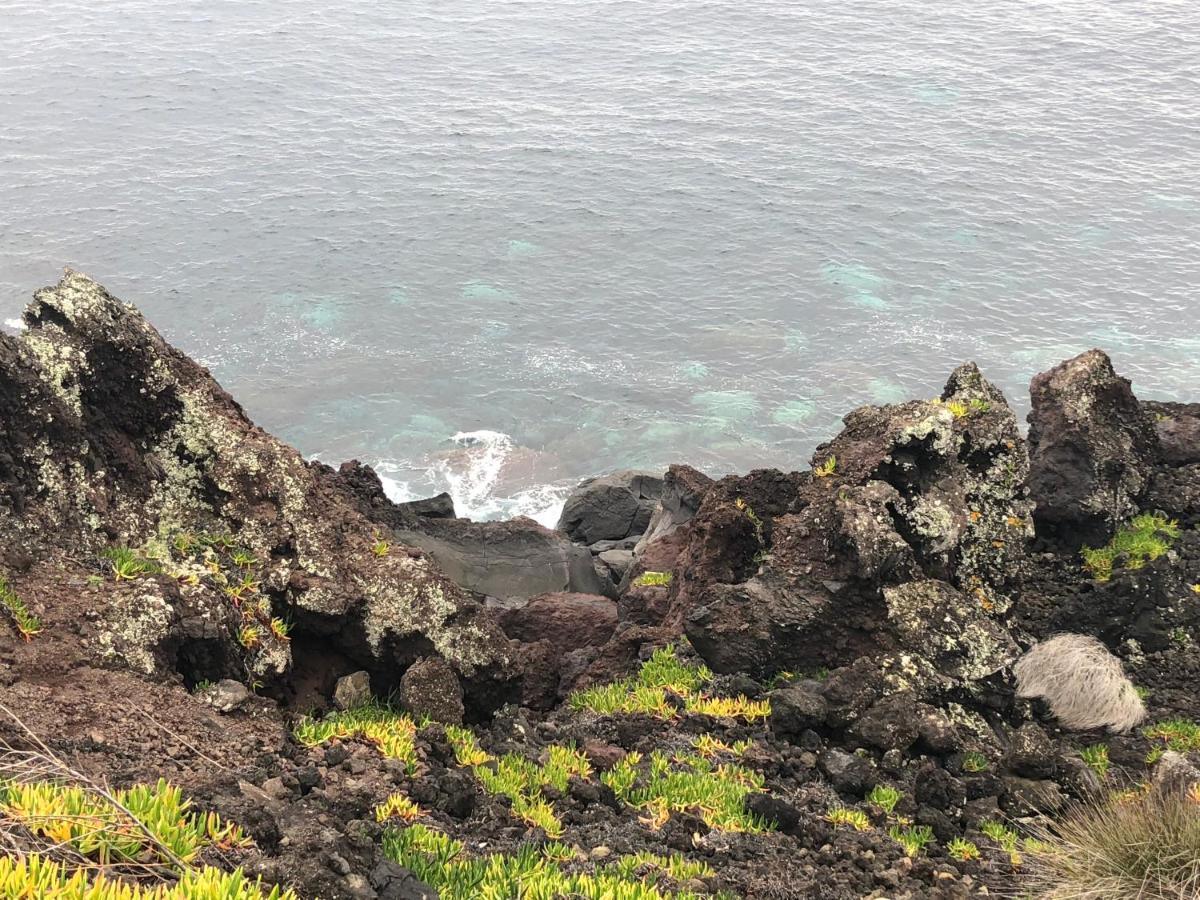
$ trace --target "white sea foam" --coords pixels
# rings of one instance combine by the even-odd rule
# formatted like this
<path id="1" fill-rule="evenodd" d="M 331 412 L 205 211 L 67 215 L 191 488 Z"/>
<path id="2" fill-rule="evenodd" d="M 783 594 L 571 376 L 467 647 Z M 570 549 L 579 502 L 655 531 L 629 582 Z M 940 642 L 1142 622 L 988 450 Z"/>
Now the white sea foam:
<path id="1" fill-rule="evenodd" d="M 4 326 L 16 331 L 21 331 L 25 329 L 25 324 L 20 318 L 11 318 L 9 319 L 4 319 L 3 322 Z"/>
<path id="2" fill-rule="evenodd" d="M 389 460 L 381 461 L 375 465 L 387 496 L 395 502 L 405 502 L 445 491 L 452 496 L 457 515 L 479 521 L 503 519 L 524 516 L 552 529 L 556 524 L 572 485 L 565 483 L 549 483 L 516 490 L 506 490 L 503 483 L 504 468 L 518 448 L 508 434 L 490 430 L 458 432 L 451 438 L 458 451 L 417 466 Z"/>

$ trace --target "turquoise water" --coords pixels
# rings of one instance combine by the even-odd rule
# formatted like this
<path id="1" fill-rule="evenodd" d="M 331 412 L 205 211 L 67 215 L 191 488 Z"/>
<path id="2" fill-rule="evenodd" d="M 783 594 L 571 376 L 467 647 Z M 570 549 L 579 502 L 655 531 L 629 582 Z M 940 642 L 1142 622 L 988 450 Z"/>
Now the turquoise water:
<path id="1" fill-rule="evenodd" d="M 170 339 L 205 362 L 259 422 L 314 455 L 378 462 L 398 495 L 451 487 L 475 514 L 552 513 L 562 485 L 604 469 L 687 460 L 715 473 L 761 465 L 798 467 L 852 405 L 934 394 L 954 364 L 974 358 L 1023 408 L 1029 376 L 1066 355 L 1100 344 L 1146 396 L 1193 397 L 1200 378 L 1200 13 L 1194 2 L 898 2 L 803 4 L 781 0 L 585 0 L 346 4 L 113 0 L 104 3 L 0 1 L 0 321 L 14 318 L 32 290 L 72 264 L 141 306 Z"/>

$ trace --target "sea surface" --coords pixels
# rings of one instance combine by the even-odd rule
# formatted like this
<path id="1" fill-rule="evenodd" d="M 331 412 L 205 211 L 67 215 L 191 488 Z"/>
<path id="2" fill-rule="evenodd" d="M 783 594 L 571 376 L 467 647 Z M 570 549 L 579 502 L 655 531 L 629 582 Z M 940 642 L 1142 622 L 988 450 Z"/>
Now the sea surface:
<path id="1" fill-rule="evenodd" d="M 31 292 L 74 266 L 141 307 L 169 339 L 204 362 L 259 423 L 327 462 L 356 457 L 377 465 L 396 498 L 452 489 L 461 512 L 481 517 L 526 513 L 552 522 L 567 485 L 601 471 L 688 461 L 714 474 L 766 465 L 800 469 L 852 406 L 935 395 L 955 364 L 973 358 L 1025 413 L 1031 375 L 1092 345 L 1106 348 L 1141 395 L 1200 401 L 1200 5 L 1193 0 L 879 0 L 830 3 L 805 0 L 423 0 L 336 3 L 284 0 L 0 0 L 0 321 L 12 328 Z"/>

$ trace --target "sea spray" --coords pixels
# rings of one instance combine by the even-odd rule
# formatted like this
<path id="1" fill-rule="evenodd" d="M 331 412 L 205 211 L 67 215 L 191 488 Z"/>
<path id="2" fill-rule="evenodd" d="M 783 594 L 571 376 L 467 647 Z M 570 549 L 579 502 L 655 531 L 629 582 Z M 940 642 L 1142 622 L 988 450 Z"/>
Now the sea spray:
<path id="1" fill-rule="evenodd" d="M 386 494 L 395 502 L 405 502 L 445 491 L 452 496 L 457 516 L 483 521 L 525 516 L 551 528 L 555 526 L 573 483 L 553 482 L 511 490 L 504 490 L 503 479 L 506 465 L 510 464 L 520 449 L 507 433 L 489 430 L 456 433 L 450 439 L 455 448 L 453 452 L 439 455 L 420 464 L 383 460 L 375 464 Z"/>

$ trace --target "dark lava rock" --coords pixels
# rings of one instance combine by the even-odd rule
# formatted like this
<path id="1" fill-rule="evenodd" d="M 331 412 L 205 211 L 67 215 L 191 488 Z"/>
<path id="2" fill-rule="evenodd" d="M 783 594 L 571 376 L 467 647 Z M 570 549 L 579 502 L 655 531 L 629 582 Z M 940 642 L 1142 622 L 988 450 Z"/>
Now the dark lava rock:
<path id="1" fill-rule="evenodd" d="M 625 471 L 583 481 L 567 498 L 556 529 L 566 534 L 574 541 L 589 545 L 601 540 L 617 540 L 642 534 L 646 530 L 663 489 L 663 478 L 656 473 Z"/>
<path id="2" fill-rule="evenodd" d="M 917 740 L 920 720 L 915 700 L 910 692 L 903 692 L 883 698 L 867 710 L 854 725 L 852 732 L 866 744 L 883 751 L 893 750 L 906 751 Z"/>
<path id="3" fill-rule="evenodd" d="M 370 885 L 376 892 L 379 900 L 437 900 L 439 894 L 432 888 L 423 882 L 409 870 L 386 858 L 381 858 L 370 874 Z"/>
<path id="4" fill-rule="evenodd" d="M 612 636 L 617 624 L 617 604 L 602 595 L 560 592 L 539 595 L 518 606 L 503 611 L 500 615 L 501 624 L 506 634 L 521 642 L 549 641 L 559 654 L 591 646 L 602 646 Z"/>
<path id="5" fill-rule="evenodd" d="M 1153 422 L 1159 443 L 1161 463 L 1175 467 L 1200 463 L 1200 403 L 1176 403 L 1147 401 L 1141 405 Z"/>
<path id="6" fill-rule="evenodd" d="M 767 793 L 752 793 L 746 798 L 745 807 L 749 813 L 756 815 L 769 822 L 775 823 L 779 831 L 786 833 L 792 833 L 800 823 L 802 818 L 801 812 L 793 805 L 782 799 Z"/>
<path id="7" fill-rule="evenodd" d="M 927 764 L 917 774 L 914 784 L 915 799 L 919 803 L 943 810 L 950 810 L 961 806 L 966 802 L 967 794 L 963 782 L 944 769 L 934 764 Z"/>
<path id="8" fill-rule="evenodd" d="M 919 739 L 931 752 L 944 755 L 951 753 L 958 749 L 960 739 L 954 724 L 941 710 L 923 705 L 918 708 L 918 719 L 917 723 Z"/>
<path id="9" fill-rule="evenodd" d="M 663 484 L 660 498 L 644 534 L 635 546 L 635 552 L 639 557 L 644 554 L 648 545 L 671 535 L 694 517 L 704 496 L 714 483 L 712 479 L 692 467 L 685 465 L 671 465 L 663 478 Z"/>
<path id="10" fill-rule="evenodd" d="M 811 682 L 789 685 L 771 692 L 770 697 L 771 707 L 770 722 L 771 730 L 778 736 L 785 739 L 798 739 L 806 730 L 822 727 L 829 709 L 827 702 L 820 692 L 819 686 Z"/>
<path id="11" fill-rule="evenodd" d="M 1001 807 L 1012 816 L 1027 816 L 1041 814 L 1050 814 L 1061 810 L 1067 803 L 1066 796 L 1055 782 L 1047 780 L 1035 780 L 1010 776 L 1002 778 L 1004 789 L 1001 798 Z"/>
<path id="12" fill-rule="evenodd" d="M 443 660 L 437 657 L 427 657 L 418 660 L 406 670 L 400 681 L 399 698 L 402 705 L 416 716 L 427 716 L 435 721 L 450 724 L 461 724 L 464 716 L 463 692 L 461 683 L 452 668 Z"/>
<path id="13" fill-rule="evenodd" d="M 400 546 L 382 557 L 371 552 L 379 526 L 348 482 L 255 426 L 207 370 L 168 344 L 140 313 L 82 274 L 67 272 L 57 286 L 40 290 L 25 314 L 27 329 L 18 336 L 0 335 L 0 546 L 17 545 L 39 557 L 52 545 L 70 546 L 72 558 L 90 561 L 69 575 L 82 579 L 96 571 L 92 561 L 110 544 L 139 548 L 167 533 L 222 534 L 254 561 L 247 573 L 273 599 L 275 615 L 284 616 L 363 669 L 398 670 L 430 645 L 465 675 L 507 683 L 509 643 L 476 602 L 425 559 L 413 558 Z M 239 643 L 240 615 L 219 585 L 206 581 L 181 586 L 177 578 L 140 579 L 136 603 L 123 591 L 99 591 L 92 601 L 94 650 L 111 662 L 159 679 L 180 674 L 191 683 L 229 678 L 277 686 L 291 673 L 293 644 L 265 628 L 250 648 Z M 196 553 L 172 550 L 172 566 L 196 565 Z"/>
<path id="14" fill-rule="evenodd" d="M 822 753 L 818 760 L 818 764 L 836 790 L 841 792 L 860 796 L 877 782 L 874 765 L 868 758 L 833 748 Z"/>
<path id="15" fill-rule="evenodd" d="M 456 515 L 453 499 L 449 493 L 443 492 L 433 497 L 403 502 L 395 504 L 401 508 L 408 511 L 419 517 L 454 519 Z"/>
<path id="16" fill-rule="evenodd" d="M 1039 534 L 1074 548 L 1086 543 L 1096 547 L 1106 542 L 1117 524 L 1139 510 L 1158 452 L 1158 439 L 1153 423 L 1134 396 L 1128 380 L 1117 376 L 1106 353 L 1093 349 L 1036 376 L 1031 383 L 1032 410 L 1029 415 L 1030 493 L 1036 503 L 1035 518 Z"/>
<path id="17" fill-rule="evenodd" d="M 1032 722 L 1028 722 L 1021 725 L 1012 736 L 1011 743 L 1004 757 L 1004 765 L 1014 774 L 1027 778 L 1038 779 L 1049 778 L 1055 773 L 1058 756 L 1057 748 L 1041 728 Z"/>

